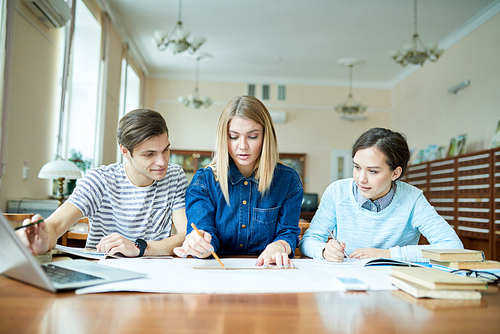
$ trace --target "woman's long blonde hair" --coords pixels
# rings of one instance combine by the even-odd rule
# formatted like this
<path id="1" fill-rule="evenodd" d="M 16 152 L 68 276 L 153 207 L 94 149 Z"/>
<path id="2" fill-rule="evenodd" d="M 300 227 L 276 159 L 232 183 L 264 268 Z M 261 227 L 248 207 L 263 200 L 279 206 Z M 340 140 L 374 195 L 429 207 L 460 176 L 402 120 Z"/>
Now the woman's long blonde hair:
<path id="1" fill-rule="evenodd" d="M 216 133 L 216 151 L 213 159 L 208 166 L 213 170 L 215 178 L 219 183 L 222 191 L 227 203 L 229 204 L 228 181 L 228 177 L 229 163 L 230 159 L 228 149 L 228 129 L 230 121 L 236 117 L 241 117 L 245 119 L 254 121 L 263 127 L 263 140 L 261 154 L 256 164 L 255 173 L 255 177 L 259 182 L 258 190 L 263 194 L 267 191 L 272 181 L 274 170 L 277 164 L 281 162 L 279 158 L 277 139 L 273 123 L 269 112 L 262 102 L 258 99 L 252 96 L 243 95 L 233 98 L 224 108 L 219 118 Z"/>

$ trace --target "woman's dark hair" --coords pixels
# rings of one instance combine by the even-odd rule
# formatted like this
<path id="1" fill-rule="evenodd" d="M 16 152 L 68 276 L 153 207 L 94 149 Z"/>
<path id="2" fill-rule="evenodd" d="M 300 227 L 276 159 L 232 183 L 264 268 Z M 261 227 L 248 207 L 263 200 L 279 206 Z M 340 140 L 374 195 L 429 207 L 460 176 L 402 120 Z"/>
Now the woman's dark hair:
<path id="1" fill-rule="evenodd" d="M 159 112 L 148 109 L 137 109 L 129 112 L 122 117 L 118 124 L 117 135 L 118 143 L 122 145 L 129 150 L 132 155 L 133 148 L 134 149 L 145 141 L 150 138 L 159 136 L 165 133 L 168 135 L 168 130 L 165 119 L 163 117 Z"/>
<path id="2" fill-rule="evenodd" d="M 353 146 L 352 153 L 352 157 L 353 159 L 357 151 L 368 148 L 373 147 L 377 148 L 380 151 L 386 156 L 386 162 L 392 171 L 396 169 L 399 166 L 402 170 L 401 174 L 398 179 L 402 177 L 406 171 L 410 157 L 410 153 L 406 139 L 404 134 L 396 132 L 383 128 L 372 128 L 361 135 L 357 140 Z"/>

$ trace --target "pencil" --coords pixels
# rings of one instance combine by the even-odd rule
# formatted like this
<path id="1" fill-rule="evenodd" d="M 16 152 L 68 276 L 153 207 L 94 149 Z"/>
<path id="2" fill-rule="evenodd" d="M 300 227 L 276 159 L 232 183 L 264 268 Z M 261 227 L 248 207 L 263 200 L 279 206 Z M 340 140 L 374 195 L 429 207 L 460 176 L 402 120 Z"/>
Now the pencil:
<path id="1" fill-rule="evenodd" d="M 43 220 L 39 220 L 39 221 L 32 223 L 27 224 L 25 225 L 19 226 L 14 229 L 16 231 L 20 229 L 36 225 L 42 222 L 43 222 Z"/>
<path id="2" fill-rule="evenodd" d="M 326 228 L 328 232 L 333 239 L 334 240 L 338 243 L 338 241 L 336 237 L 334 235 L 332 231 L 331 231 L 327 228 Z M 343 252 L 346 257 L 349 261 L 351 261 L 350 257 L 348 255 L 345 250 L 345 248 Z"/>
<path id="3" fill-rule="evenodd" d="M 227 268 L 223 264 L 220 259 L 214 251 L 211 251 L 211 253 L 214 257 L 217 260 L 224 270 Z M 204 236 L 201 233 L 194 224 L 195 223 L 191 223 L 192 228 L 202 237 Z"/>

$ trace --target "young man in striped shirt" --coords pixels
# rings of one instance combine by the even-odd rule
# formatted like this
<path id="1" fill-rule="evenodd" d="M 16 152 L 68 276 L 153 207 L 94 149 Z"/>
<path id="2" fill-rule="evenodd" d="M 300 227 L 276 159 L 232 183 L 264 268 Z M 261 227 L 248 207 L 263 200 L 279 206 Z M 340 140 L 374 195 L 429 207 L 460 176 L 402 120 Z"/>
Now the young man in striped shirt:
<path id="1" fill-rule="evenodd" d="M 120 253 L 129 257 L 148 255 L 172 255 L 175 247 L 182 245 L 185 235 L 187 221 L 185 213 L 185 193 L 188 183 L 184 172 L 180 166 L 169 164 L 170 145 L 166 123 L 160 113 L 147 109 L 137 109 L 126 114 L 119 122 L 117 137 L 121 153 L 128 160 L 124 163 L 116 163 L 93 169 L 86 174 L 67 201 L 42 223 L 17 231 L 19 237 L 34 255 L 42 254 L 55 247 L 57 239 L 62 235 L 82 217 L 88 217 L 90 225 L 86 247 L 111 254 Z M 171 237 L 172 222 L 178 233 Z M 37 214 L 30 221 L 35 222 L 43 218 Z M 23 224 L 31 222 L 27 220 Z"/>

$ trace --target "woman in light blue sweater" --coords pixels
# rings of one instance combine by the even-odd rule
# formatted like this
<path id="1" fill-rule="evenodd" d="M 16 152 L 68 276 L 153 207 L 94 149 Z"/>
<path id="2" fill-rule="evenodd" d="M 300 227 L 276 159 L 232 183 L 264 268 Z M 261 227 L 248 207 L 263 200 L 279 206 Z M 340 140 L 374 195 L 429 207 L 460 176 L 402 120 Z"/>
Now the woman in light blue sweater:
<path id="1" fill-rule="evenodd" d="M 381 128 L 373 128 L 364 133 L 354 144 L 352 154 L 354 167 L 353 178 L 335 181 L 326 190 L 322 197 L 320 205 L 308 229 L 300 242 L 300 251 L 304 255 L 336 262 L 343 261 L 344 251 L 353 258 L 359 259 L 380 257 L 406 261 L 425 262 L 421 250 L 425 248 L 446 249 L 464 247 L 452 228 L 435 210 L 426 199 L 421 190 L 398 180 L 406 171 L 410 155 L 406 140 L 402 134 Z M 426 237 L 431 245 L 417 245 L 421 234 Z M 328 229 L 332 230 L 339 243 L 333 239 L 328 241 Z"/>

